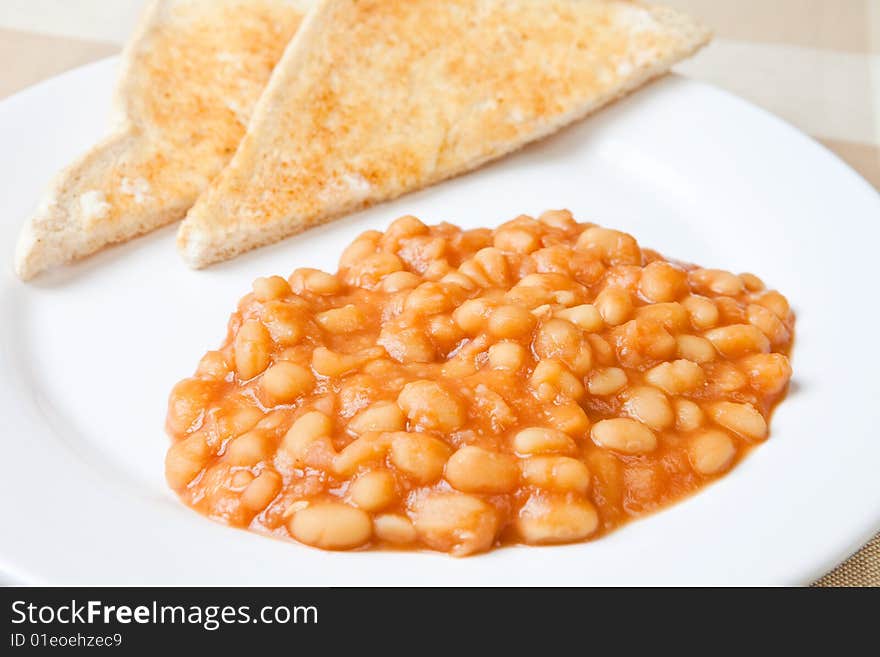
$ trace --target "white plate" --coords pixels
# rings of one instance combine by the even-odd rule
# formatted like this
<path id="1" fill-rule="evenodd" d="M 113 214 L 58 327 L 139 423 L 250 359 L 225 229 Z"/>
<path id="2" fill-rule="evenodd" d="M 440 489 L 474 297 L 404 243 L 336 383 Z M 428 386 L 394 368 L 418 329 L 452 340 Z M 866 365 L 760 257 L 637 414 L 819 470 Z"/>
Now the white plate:
<path id="1" fill-rule="evenodd" d="M 52 173 L 93 142 L 102 131 L 116 64 L 111 60 L 74 71 L 0 104 L 0 163 L 3 269 L 0 280 L 0 416 L 3 424 L 0 565 L 15 580 L 40 583 L 353 585 L 370 584 L 797 584 L 810 582 L 865 542 L 880 524 L 880 444 L 875 423 L 880 359 L 874 334 L 880 318 L 872 293 L 877 280 L 880 199 L 871 187 L 827 151 L 775 118 L 721 91 L 673 75 L 590 119 L 495 165 L 200 273 L 188 270 L 175 254 L 173 227 L 105 252 L 77 266 L 24 285 L 12 278 L 12 251 L 17 231 Z M 798 314 L 793 390 L 774 416 L 771 439 L 723 480 L 687 501 L 592 543 L 550 548 L 510 548 L 463 560 L 427 553 L 328 553 L 223 527 L 197 515 L 178 502 L 163 480 L 165 401 L 172 384 L 191 373 L 202 353 L 220 343 L 229 314 L 254 277 L 309 265 L 333 270 L 341 247 L 366 228 L 382 228 L 397 215 L 412 213 L 431 223 L 446 220 L 466 226 L 493 226 L 518 214 L 568 206 L 578 217 L 633 232 L 642 243 L 677 258 L 738 271 L 753 271 L 789 296 Z"/>

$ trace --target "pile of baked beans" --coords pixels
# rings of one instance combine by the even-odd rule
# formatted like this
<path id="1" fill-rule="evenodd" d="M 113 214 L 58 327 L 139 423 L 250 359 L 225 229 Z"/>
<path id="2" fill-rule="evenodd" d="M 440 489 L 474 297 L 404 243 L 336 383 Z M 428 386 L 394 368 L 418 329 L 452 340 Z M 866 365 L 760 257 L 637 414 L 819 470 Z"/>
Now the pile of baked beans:
<path id="1" fill-rule="evenodd" d="M 462 230 L 448 223 L 429 227 L 410 215 L 394 221 L 386 232 L 366 231 L 342 253 L 338 274 L 299 268 L 289 277 L 258 278 L 232 316 L 225 345 L 204 355 L 194 376 L 178 383 L 170 396 L 167 425 L 173 441 L 166 458 L 166 479 L 188 505 L 217 520 L 326 549 L 374 547 L 427 548 L 464 556 L 506 543 L 549 544 L 587 540 L 692 492 L 730 469 L 753 445 L 766 439 L 772 407 L 784 396 L 791 374 L 788 357 L 794 322 L 787 300 L 755 276 L 680 264 L 642 247 L 629 234 L 575 221 L 568 211 L 549 211 L 537 218 L 523 215 L 495 229 Z"/>

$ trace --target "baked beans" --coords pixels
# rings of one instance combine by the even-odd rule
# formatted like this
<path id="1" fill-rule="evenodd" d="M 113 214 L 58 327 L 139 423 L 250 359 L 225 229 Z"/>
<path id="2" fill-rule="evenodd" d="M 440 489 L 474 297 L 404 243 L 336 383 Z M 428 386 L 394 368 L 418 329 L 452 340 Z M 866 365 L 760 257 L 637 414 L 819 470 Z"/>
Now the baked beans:
<path id="1" fill-rule="evenodd" d="M 575 221 L 568 211 L 550 211 L 537 218 L 522 215 L 494 230 L 463 230 L 448 224 L 429 226 L 410 216 L 396 220 L 385 233 L 367 231 L 343 252 L 337 274 L 299 268 L 288 277 L 260 277 L 232 315 L 224 345 L 202 358 L 194 376 L 178 383 L 171 392 L 166 425 L 173 441 L 166 458 L 166 480 L 188 505 L 217 520 L 332 551 L 381 547 L 434 549 L 461 557 L 506 543 L 551 544 L 594 539 L 633 518 L 676 501 L 728 471 L 755 445 L 768 438 L 770 414 L 787 390 L 794 318 L 787 300 L 755 276 L 686 265 L 641 248 L 629 234 Z"/>

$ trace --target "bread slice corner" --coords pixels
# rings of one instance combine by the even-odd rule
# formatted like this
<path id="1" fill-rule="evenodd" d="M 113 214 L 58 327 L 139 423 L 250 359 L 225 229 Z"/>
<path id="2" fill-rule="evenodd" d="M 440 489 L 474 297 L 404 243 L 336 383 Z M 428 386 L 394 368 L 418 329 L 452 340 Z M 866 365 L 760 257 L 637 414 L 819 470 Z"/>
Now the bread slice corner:
<path id="1" fill-rule="evenodd" d="M 234 158 L 188 213 L 178 232 L 178 248 L 186 263 L 200 268 L 279 240 L 368 205 L 393 198 L 481 166 L 581 118 L 660 75 L 710 41 L 711 31 L 680 11 L 624 0 L 412 0 L 402 3 L 379 0 L 324 0 L 308 17 L 277 66 Z"/>
<path id="2" fill-rule="evenodd" d="M 15 272 L 27 281 L 45 270 L 83 258 L 111 244 L 127 240 L 182 218 L 201 192 L 230 159 L 244 133 L 252 111 L 277 62 L 311 2 L 307 0 L 151 0 L 123 54 L 114 99 L 111 134 L 55 177 L 34 213 L 23 226 L 16 248 Z"/>

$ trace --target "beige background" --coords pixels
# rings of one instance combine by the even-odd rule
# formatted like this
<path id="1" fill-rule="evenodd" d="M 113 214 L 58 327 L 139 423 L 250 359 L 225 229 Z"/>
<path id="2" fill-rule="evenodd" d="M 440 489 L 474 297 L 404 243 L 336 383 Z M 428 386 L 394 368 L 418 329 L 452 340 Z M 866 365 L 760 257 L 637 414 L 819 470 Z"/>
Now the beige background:
<path id="1" fill-rule="evenodd" d="M 720 86 L 775 113 L 823 143 L 880 189 L 880 0 L 661 0 L 666 4 L 690 11 L 716 30 L 716 40 L 696 58 L 677 67 L 680 73 Z M 0 0 L 0 99 L 37 82 L 80 65 L 117 53 L 137 20 L 145 0 Z M 880 536 L 876 537 L 855 556 L 819 581 L 819 585 L 841 586 L 852 585 L 880 586 Z"/>

